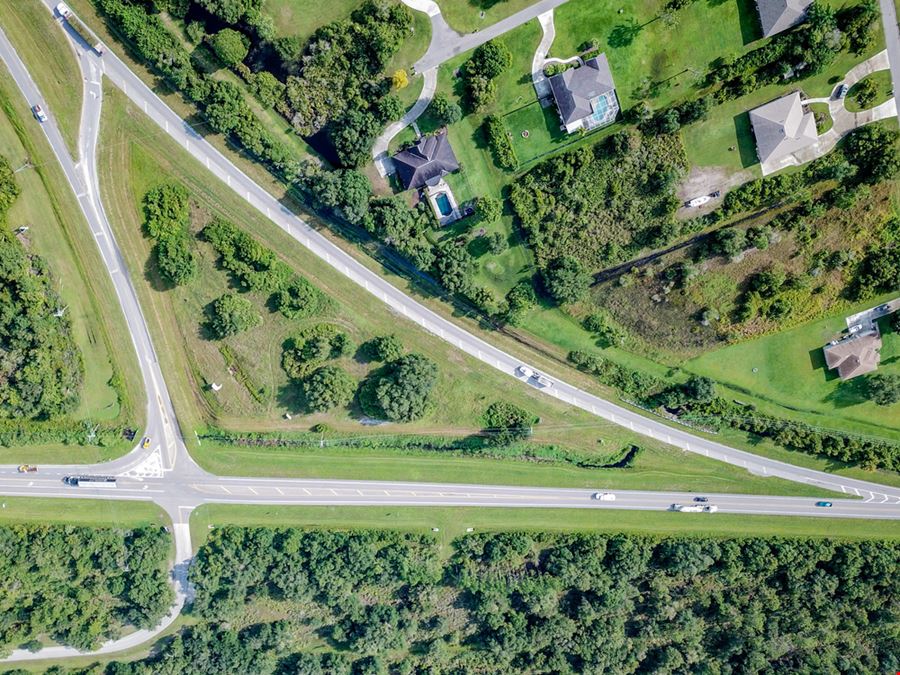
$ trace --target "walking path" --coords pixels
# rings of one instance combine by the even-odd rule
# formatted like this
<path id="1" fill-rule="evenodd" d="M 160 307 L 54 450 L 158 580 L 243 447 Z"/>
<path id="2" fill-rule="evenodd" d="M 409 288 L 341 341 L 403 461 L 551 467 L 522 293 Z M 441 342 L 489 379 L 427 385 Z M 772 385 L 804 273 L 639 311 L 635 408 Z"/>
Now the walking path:
<path id="1" fill-rule="evenodd" d="M 405 128 L 416 121 L 429 106 L 435 94 L 438 78 L 438 68 L 434 67 L 423 73 L 424 82 L 422 90 L 416 102 L 403 116 L 400 120 L 389 125 L 374 143 L 372 152 L 376 167 L 381 177 L 393 173 L 393 163 L 388 154 L 390 142 Z"/>

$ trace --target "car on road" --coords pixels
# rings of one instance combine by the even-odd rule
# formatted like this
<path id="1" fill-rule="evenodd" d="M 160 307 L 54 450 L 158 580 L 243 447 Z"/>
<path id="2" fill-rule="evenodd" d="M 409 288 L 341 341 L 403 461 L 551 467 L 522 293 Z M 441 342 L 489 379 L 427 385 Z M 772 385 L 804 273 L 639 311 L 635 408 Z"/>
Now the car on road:
<path id="1" fill-rule="evenodd" d="M 37 472 L 38 470 L 37 466 L 27 464 L 23 464 L 18 467 L 18 473 L 28 473 Z"/>
<path id="2" fill-rule="evenodd" d="M 40 105 L 36 104 L 37 105 L 32 106 L 32 112 L 34 116 L 38 121 L 42 123 L 46 122 L 48 118 L 46 113 Z"/>
<path id="3" fill-rule="evenodd" d="M 704 503 L 709 501 L 708 497 L 702 496 L 698 496 L 693 498 L 694 503 L 695 502 L 699 502 Z"/>
<path id="4" fill-rule="evenodd" d="M 143 441 L 142 442 L 142 448 L 146 449 L 150 447 L 151 441 L 150 437 L 144 437 Z"/>
<path id="5" fill-rule="evenodd" d="M 536 380 L 539 385 L 544 388 L 553 388 L 553 382 L 547 377 L 542 375 L 536 374 Z"/>
<path id="6" fill-rule="evenodd" d="M 832 507 L 833 503 L 832 502 L 824 501 L 818 501 L 820 502 L 816 502 L 815 506 L 818 507 Z"/>
<path id="7" fill-rule="evenodd" d="M 605 501 L 615 501 L 616 497 L 615 494 L 606 492 L 596 492 L 592 495 L 592 499 L 596 500 Z"/>
<path id="8" fill-rule="evenodd" d="M 890 309 L 890 304 L 883 304 L 876 308 L 876 311 L 881 312 L 888 312 Z"/>
<path id="9" fill-rule="evenodd" d="M 60 2 L 55 7 L 57 13 L 61 18 L 66 19 L 70 18 L 71 14 L 70 8 L 64 3 Z"/>
<path id="10" fill-rule="evenodd" d="M 518 374 L 527 378 L 531 378 L 535 373 L 531 369 L 524 365 L 519 365 L 516 370 Z"/>

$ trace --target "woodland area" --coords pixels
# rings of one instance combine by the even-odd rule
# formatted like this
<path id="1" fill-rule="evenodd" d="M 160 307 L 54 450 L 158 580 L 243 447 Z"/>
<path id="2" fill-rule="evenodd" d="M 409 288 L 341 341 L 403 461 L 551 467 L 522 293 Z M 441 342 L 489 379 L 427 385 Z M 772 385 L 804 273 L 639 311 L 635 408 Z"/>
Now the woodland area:
<path id="1" fill-rule="evenodd" d="M 63 526 L 12 525 L 0 528 L 0 655 L 17 648 L 38 649 L 48 639 L 83 650 L 97 649 L 105 640 L 120 637 L 126 627 L 151 628 L 166 614 L 174 597 L 166 576 L 165 566 L 171 540 L 161 527 L 122 529 Z"/>
<path id="2" fill-rule="evenodd" d="M 430 536 L 381 531 L 310 531 L 291 529 L 221 527 L 201 547 L 190 577 L 198 589 L 194 610 L 202 623 L 186 629 L 149 660 L 55 673 L 127 674 L 170 673 L 294 673 L 298 674 L 453 673 L 863 673 L 892 672 L 900 666 L 896 629 L 900 607 L 900 545 L 892 542 L 772 538 L 655 538 L 626 535 L 524 533 L 474 534 L 456 540 L 450 559 L 442 562 L 437 544 Z"/>

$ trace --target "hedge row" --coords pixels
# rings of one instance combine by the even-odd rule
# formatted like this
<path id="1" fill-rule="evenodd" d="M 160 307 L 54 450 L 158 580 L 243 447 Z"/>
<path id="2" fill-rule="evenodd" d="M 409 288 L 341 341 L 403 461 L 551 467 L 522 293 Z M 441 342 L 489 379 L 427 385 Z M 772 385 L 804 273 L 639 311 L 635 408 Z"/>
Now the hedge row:
<path id="1" fill-rule="evenodd" d="M 484 121 L 484 130 L 490 147 L 499 166 L 508 170 L 513 170 L 517 168 L 519 164 L 518 160 L 510 140 L 508 131 L 502 119 L 496 115 L 488 115 Z"/>

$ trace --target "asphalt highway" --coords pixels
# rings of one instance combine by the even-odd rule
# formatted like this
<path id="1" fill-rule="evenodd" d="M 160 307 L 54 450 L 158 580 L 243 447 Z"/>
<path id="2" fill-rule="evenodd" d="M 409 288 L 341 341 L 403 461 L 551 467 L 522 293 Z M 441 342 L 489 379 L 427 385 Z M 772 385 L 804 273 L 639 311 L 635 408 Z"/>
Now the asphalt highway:
<path id="1" fill-rule="evenodd" d="M 206 503 L 318 505 L 322 504 L 587 508 L 610 511 L 622 509 L 667 510 L 674 503 L 689 503 L 695 494 L 617 490 L 615 502 L 591 499 L 592 490 L 368 481 L 309 480 L 218 477 L 199 469 L 186 451 L 146 322 L 98 193 L 97 140 L 102 102 L 101 76 L 107 77 L 159 126 L 224 183 L 308 249 L 384 303 L 385 307 L 519 382 L 510 385 L 529 386 L 648 437 L 767 476 L 774 476 L 822 488 L 823 497 L 834 504 L 829 509 L 815 506 L 816 499 L 724 494 L 706 495 L 721 513 L 822 516 L 848 518 L 900 519 L 900 489 L 803 468 L 753 455 L 643 416 L 554 378 L 549 388 L 516 372 L 523 361 L 497 348 L 405 295 L 308 225 L 260 187 L 174 113 L 109 49 L 99 58 L 64 25 L 86 81 L 79 137 L 80 162 L 75 162 L 65 146 L 53 116 L 11 44 L 0 31 L 0 55 L 29 105 L 40 103 L 51 117 L 41 126 L 76 197 L 103 258 L 133 340 L 147 396 L 147 433 L 154 441 L 147 450 L 139 446 L 123 458 L 94 466 L 41 466 L 38 474 L 18 474 L 13 466 L 0 466 L 0 496 L 150 500 L 164 508 L 173 519 L 177 551 L 174 572 L 179 601 L 162 627 L 103 646 L 102 653 L 117 651 L 152 637 L 172 621 L 191 592 L 185 576 L 191 553 L 188 519 L 194 507 Z M 77 473 L 118 475 L 117 487 L 109 489 L 74 487 L 62 483 L 63 476 Z M 8 661 L 72 655 L 74 650 L 60 647 L 43 650 L 38 654 L 16 651 Z M 859 499 L 835 499 L 830 489 Z M 686 514 L 677 517 L 716 517 L 710 514 Z M 44 0 L 49 10 L 56 4 Z"/>

